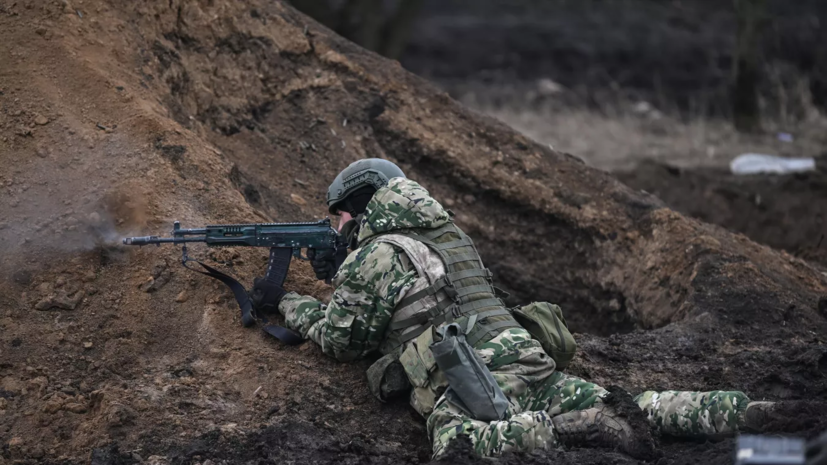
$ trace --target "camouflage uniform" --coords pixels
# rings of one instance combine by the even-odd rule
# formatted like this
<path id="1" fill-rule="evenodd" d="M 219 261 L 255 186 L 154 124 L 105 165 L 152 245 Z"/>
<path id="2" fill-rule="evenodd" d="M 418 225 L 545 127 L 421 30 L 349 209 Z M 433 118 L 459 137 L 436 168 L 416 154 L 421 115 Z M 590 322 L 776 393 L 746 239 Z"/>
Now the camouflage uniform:
<path id="1" fill-rule="evenodd" d="M 407 253 L 396 244 L 372 240 L 374 236 L 408 228 L 437 228 L 451 221 L 446 211 L 418 183 L 402 178 L 394 178 L 371 199 L 361 224 L 358 239 L 361 247 L 349 255 L 334 279 L 335 291 L 328 305 L 311 297 L 290 293 L 282 300 L 279 310 L 286 316 L 286 325 L 320 345 L 324 352 L 342 361 L 350 361 L 376 351 L 386 354 L 392 350 L 385 343 L 390 332 L 389 325 L 400 301 L 408 294 L 421 287 L 419 275 Z M 555 370 L 555 363 L 525 329 L 509 328 L 475 348 L 508 398 L 510 405 L 506 421 L 484 422 L 473 419 L 442 395 L 446 384 L 438 369 L 428 372 L 424 383 L 413 382 L 412 404 L 426 419 L 435 457 L 444 450 L 448 442 L 459 434 L 469 434 L 478 454 L 485 456 L 496 455 L 506 451 L 526 451 L 556 447 L 557 443 L 551 418 L 562 413 L 589 408 L 602 401 L 607 392 L 599 386 Z M 652 423 L 666 434 L 687 436 L 718 435 L 738 431 L 743 424 L 747 398 L 743 393 L 715 391 L 707 393 L 669 391 L 660 393 L 648 391 L 635 398 Z M 417 344 L 427 348 L 429 332 L 405 345 Z"/>
<path id="2" fill-rule="evenodd" d="M 737 391 L 712 391 L 708 392 L 666 391 L 662 392 L 648 391 L 637 396 L 635 400 L 648 416 L 650 422 L 655 425 L 662 434 L 690 437 L 696 436 L 721 436 L 732 435 L 744 427 L 744 416 L 749 400 L 744 393 Z"/>

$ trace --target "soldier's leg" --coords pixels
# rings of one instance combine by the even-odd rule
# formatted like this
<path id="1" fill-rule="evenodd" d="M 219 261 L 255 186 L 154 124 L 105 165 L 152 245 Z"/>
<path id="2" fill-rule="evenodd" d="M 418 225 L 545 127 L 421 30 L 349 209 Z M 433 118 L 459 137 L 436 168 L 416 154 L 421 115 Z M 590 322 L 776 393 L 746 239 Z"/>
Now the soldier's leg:
<path id="1" fill-rule="evenodd" d="M 647 415 L 650 423 L 657 427 L 662 434 L 677 436 L 717 436 L 730 435 L 742 429 L 745 425 L 745 412 L 750 401 L 744 393 L 737 391 L 716 391 L 704 392 L 670 391 L 660 392 L 646 391 L 634 399 Z"/>
<path id="2" fill-rule="evenodd" d="M 530 392 L 531 398 L 525 407 L 527 409 L 546 411 L 552 419 L 556 441 L 560 444 L 567 446 L 579 446 L 588 445 L 618 448 L 633 457 L 643 460 L 650 460 L 653 456 L 655 448 L 649 427 L 644 423 L 630 423 L 626 415 L 603 402 L 608 393 L 604 388 L 576 377 L 559 372 L 555 372 L 546 379 L 532 385 Z M 625 393 L 619 394 L 618 403 L 632 403 L 632 397 Z"/>
<path id="3" fill-rule="evenodd" d="M 577 377 L 556 371 L 549 377 L 532 385 L 527 399 L 522 403 L 524 410 L 542 410 L 547 412 L 551 417 L 572 411 L 589 409 L 602 400 L 607 395 L 607 391 L 598 385 L 586 381 Z"/>
<path id="4" fill-rule="evenodd" d="M 481 456 L 495 456 L 509 451 L 529 452 L 536 449 L 548 449 L 557 446 L 550 417 L 544 411 L 515 413 L 503 421 L 489 422 L 473 420 L 443 396 L 437 403 L 427 422 L 429 434 L 433 441 L 433 457 L 438 457 L 444 453 L 449 442 L 461 434 L 469 435 L 476 451 Z"/>

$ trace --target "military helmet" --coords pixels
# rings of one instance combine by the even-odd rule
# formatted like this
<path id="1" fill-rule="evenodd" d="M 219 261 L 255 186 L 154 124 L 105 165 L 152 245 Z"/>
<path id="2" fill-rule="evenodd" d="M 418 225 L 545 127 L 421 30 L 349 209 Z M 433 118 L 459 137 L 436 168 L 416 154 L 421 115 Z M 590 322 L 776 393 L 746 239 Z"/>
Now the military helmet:
<path id="1" fill-rule="evenodd" d="M 377 190 L 387 185 L 389 180 L 396 177 L 406 177 L 401 169 L 395 164 L 387 160 L 376 158 L 357 160 L 340 172 L 329 187 L 327 197 L 330 214 L 337 214 L 339 204 L 351 194 L 360 188 L 370 186 Z"/>

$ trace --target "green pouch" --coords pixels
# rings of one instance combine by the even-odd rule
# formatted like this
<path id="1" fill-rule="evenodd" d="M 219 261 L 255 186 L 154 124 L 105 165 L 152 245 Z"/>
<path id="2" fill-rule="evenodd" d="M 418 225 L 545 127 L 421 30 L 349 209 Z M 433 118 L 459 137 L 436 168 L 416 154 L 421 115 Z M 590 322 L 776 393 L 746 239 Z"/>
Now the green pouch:
<path id="1" fill-rule="evenodd" d="M 576 343 L 568 328 L 561 309 L 558 305 L 542 302 L 535 302 L 528 305 L 513 309 L 512 313 L 517 322 L 531 334 L 533 338 L 539 341 L 545 351 L 555 362 L 558 369 L 565 369 L 574 357 L 576 350 Z"/>

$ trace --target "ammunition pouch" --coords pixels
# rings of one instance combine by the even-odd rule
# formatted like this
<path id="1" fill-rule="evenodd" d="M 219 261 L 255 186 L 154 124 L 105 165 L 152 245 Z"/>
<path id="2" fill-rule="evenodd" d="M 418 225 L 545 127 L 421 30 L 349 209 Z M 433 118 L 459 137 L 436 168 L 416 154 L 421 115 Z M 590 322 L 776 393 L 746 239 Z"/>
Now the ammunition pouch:
<path id="1" fill-rule="evenodd" d="M 445 390 L 448 384 L 444 374 L 439 370 L 430 348 L 434 341 L 434 331 L 432 327 L 418 336 L 412 343 L 407 344 L 399 359 L 413 387 L 411 394 L 411 403 L 417 412 L 426 417 L 433 409 L 437 400 Z"/>

